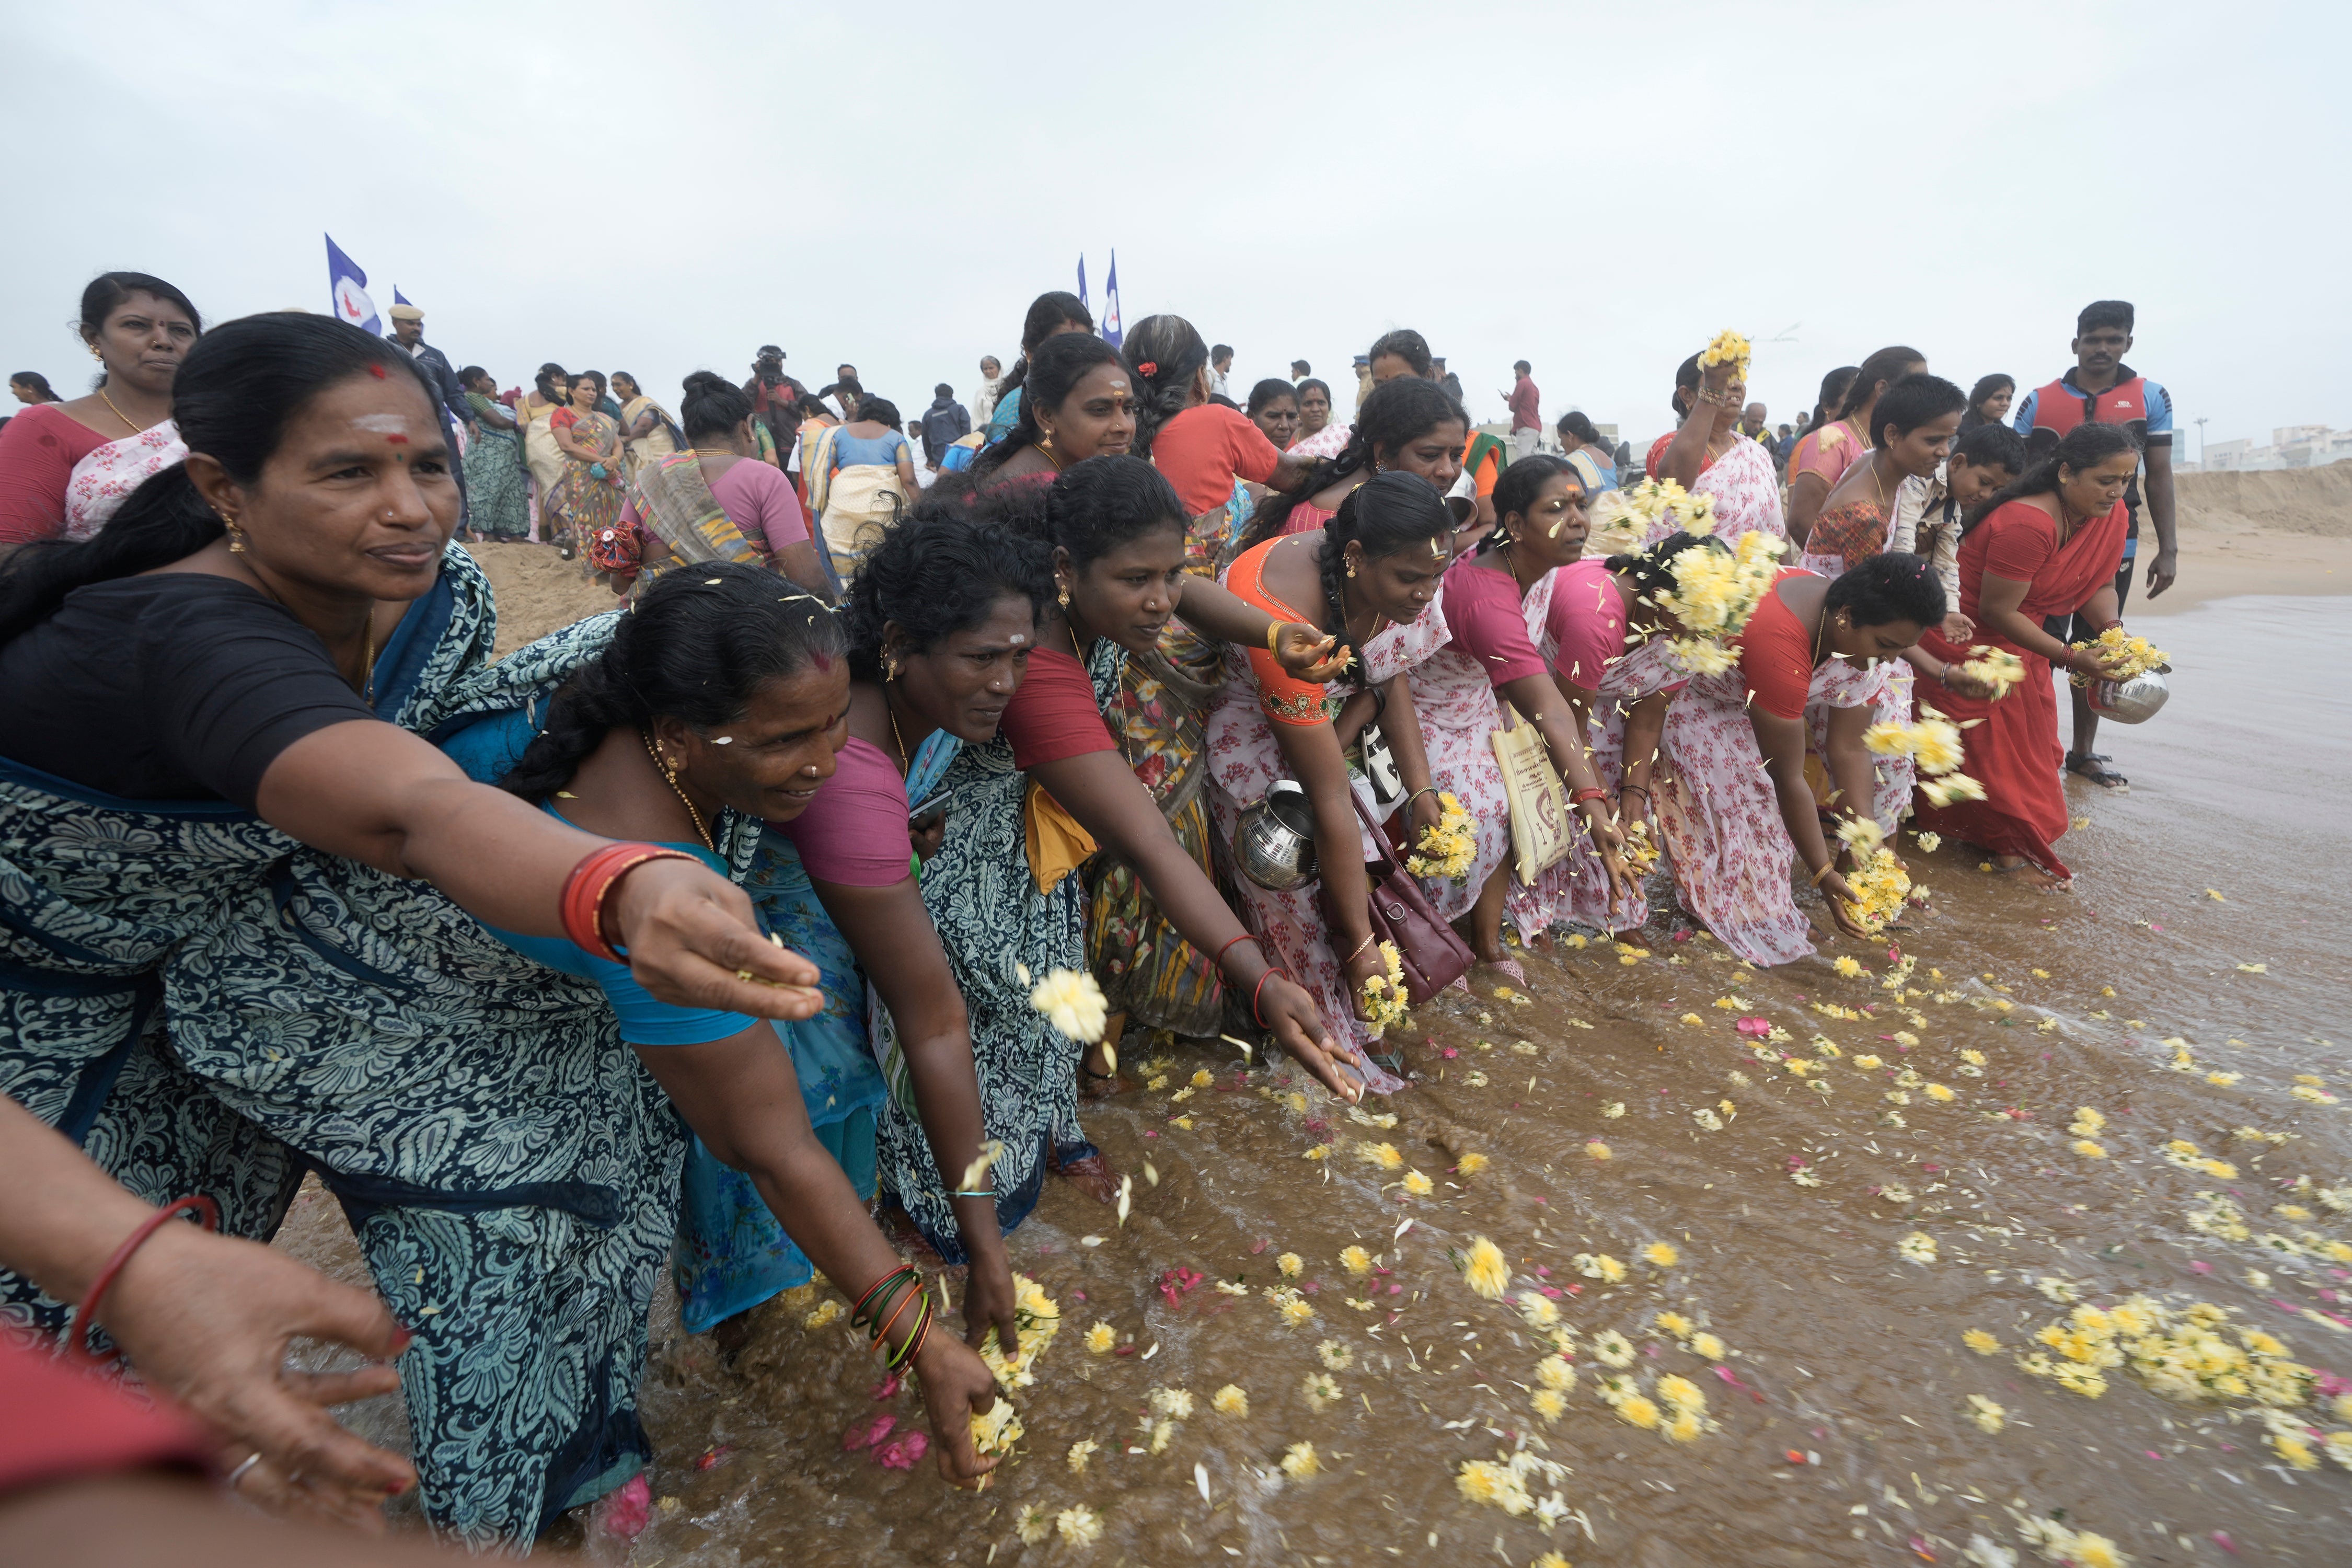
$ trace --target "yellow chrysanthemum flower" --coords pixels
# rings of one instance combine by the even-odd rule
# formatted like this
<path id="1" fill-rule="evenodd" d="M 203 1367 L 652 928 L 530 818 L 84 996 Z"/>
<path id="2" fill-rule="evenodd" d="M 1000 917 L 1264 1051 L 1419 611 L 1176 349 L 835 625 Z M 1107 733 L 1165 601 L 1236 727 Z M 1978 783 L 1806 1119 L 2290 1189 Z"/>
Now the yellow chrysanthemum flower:
<path id="1" fill-rule="evenodd" d="M 2001 1344 L 1997 1337 L 1986 1331 L 1971 1329 L 1964 1331 L 1962 1337 L 1964 1345 L 1979 1355 L 1990 1355 L 1999 1352 Z"/>
<path id="2" fill-rule="evenodd" d="M 1294 1480 L 1302 1480 L 1318 1474 L 1321 1467 L 1314 1445 L 1310 1442 L 1303 1441 L 1290 1446 L 1286 1451 L 1280 1466 L 1284 1473 Z"/>
<path id="3" fill-rule="evenodd" d="M 1250 1412 L 1246 1393 L 1237 1385 L 1229 1384 L 1221 1388 L 1213 1395 L 1211 1408 L 1221 1415 L 1246 1417 Z"/>
<path id="4" fill-rule="evenodd" d="M 1464 1153 L 1459 1157 L 1456 1168 L 1457 1173 L 1465 1176 L 1475 1175 L 1486 1170 L 1490 1163 L 1488 1157 L 1483 1153 L 1473 1152 Z"/>
<path id="5" fill-rule="evenodd" d="M 1679 1250 L 1670 1243 L 1661 1240 L 1650 1244 L 1643 1248 L 1642 1255 L 1644 1260 L 1660 1268 L 1672 1268 L 1679 1263 Z"/>
<path id="6" fill-rule="evenodd" d="M 1087 1331 L 1085 1342 L 1086 1347 L 1090 1353 L 1101 1354 L 1109 1352 L 1116 1346 L 1116 1333 L 1111 1325 L 1104 1321 L 1097 1321 Z"/>
<path id="7" fill-rule="evenodd" d="M 1428 1176 L 1416 1169 L 1408 1170 L 1401 1184 L 1408 1194 L 1418 1196 L 1431 1194 L 1433 1191 L 1433 1184 Z"/>
<path id="8" fill-rule="evenodd" d="M 1634 1394 L 1619 1402 L 1616 1406 L 1617 1413 L 1622 1419 L 1644 1429 L 1654 1429 L 1660 1424 L 1661 1413 L 1656 1404 L 1645 1395 Z"/>
<path id="9" fill-rule="evenodd" d="M 1501 1300 L 1509 1282 L 1510 1271 L 1507 1258 L 1499 1247 L 1486 1237 L 1475 1237 L 1465 1259 L 1465 1280 L 1473 1290 L 1489 1300 Z"/>
<path id="10" fill-rule="evenodd" d="M 1102 1039 L 1108 1016 L 1106 998 L 1090 973 L 1055 969 L 1030 993 L 1032 1008 L 1045 1016 L 1056 1029 L 1072 1039 L 1090 1044 Z"/>
<path id="11" fill-rule="evenodd" d="M 1713 1333 L 1702 1331 L 1691 1336 L 1688 1347 L 1692 1352 L 1710 1361 L 1721 1361 L 1726 1358 L 1727 1351 L 1723 1341 Z"/>

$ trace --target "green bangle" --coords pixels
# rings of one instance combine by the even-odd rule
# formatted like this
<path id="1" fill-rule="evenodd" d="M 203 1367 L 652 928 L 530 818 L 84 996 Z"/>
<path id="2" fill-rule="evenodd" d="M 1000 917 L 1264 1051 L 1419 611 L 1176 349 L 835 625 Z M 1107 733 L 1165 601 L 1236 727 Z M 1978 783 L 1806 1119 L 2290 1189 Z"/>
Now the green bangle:
<path id="1" fill-rule="evenodd" d="M 955 1190 L 947 1194 L 951 1198 L 993 1198 L 998 1195 L 993 1190 Z"/>

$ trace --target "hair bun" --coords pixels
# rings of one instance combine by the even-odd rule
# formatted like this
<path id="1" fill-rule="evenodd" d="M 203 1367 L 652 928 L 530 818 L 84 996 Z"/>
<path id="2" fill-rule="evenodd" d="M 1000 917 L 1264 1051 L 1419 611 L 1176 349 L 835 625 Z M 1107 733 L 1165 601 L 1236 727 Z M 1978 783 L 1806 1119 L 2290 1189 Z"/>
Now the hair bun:
<path id="1" fill-rule="evenodd" d="M 712 390 L 722 385 L 731 387 L 734 384 L 709 370 L 698 370 L 686 375 L 682 388 L 688 393 L 705 390 Z"/>

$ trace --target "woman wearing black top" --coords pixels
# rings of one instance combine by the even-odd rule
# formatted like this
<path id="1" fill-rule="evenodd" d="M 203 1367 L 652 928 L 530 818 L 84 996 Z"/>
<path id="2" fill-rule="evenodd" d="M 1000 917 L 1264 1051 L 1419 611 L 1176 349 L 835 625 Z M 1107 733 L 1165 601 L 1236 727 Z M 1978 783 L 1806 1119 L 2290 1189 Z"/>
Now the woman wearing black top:
<path id="1" fill-rule="evenodd" d="M 773 1018 L 808 1017 L 822 1003 L 814 965 L 761 940 L 743 894 L 699 864 L 595 838 L 464 773 L 422 737 L 547 666 L 532 648 L 486 669 L 495 627 L 486 583 L 449 542 L 459 498 L 431 394 L 397 347 L 324 318 L 283 312 L 231 322 L 191 350 L 173 391 L 188 460 L 148 481 L 93 541 L 26 547 L 0 574 L 0 1086 L 150 1203 L 195 1190 L 217 1200 L 226 1231 L 268 1237 L 308 1163 L 341 1195 L 388 1300 L 421 1341 L 404 1359 L 428 1512 L 468 1536 L 525 1535 L 563 1498 L 554 1458 L 609 1470 L 642 1443 L 631 1405 L 632 1275 L 665 1175 L 641 1154 L 677 1134 L 635 1064 L 546 1059 L 518 1051 L 543 1002 L 478 922 L 625 953 L 635 978 L 662 1001 Z M 544 1363 L 511 1369 L 543 1386 L 469 1405 L 457 1359 L 522 1284 L 540 1286 Z M 247 1491 L 378 1488 L 383 1478 L 274 1447 L 257 1431 Z M 19 1276 L 0 1275 L 0 1301 L 56 1328 L 64 1311 Z M 479 1458 L 434 1460 L 436 1411 Z M 596 621 L 560 635 L 576 644 L 610 634 Z M 235 1429 L 236 1391 L 213 1414 Z"/>

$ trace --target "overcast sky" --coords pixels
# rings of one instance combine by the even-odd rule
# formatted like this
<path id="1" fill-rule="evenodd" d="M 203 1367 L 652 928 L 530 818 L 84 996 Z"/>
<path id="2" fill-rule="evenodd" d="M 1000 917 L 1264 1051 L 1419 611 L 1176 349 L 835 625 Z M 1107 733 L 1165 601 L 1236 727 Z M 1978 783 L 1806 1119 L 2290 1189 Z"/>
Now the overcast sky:
<path id="1" fill-rule="evenodd" d="M 0 282 L 0 359 L 82 391 L 90 367 L 65 327 L 91 273 L 146 269 L 179 283 L 210 319 L 328 300 L 322 231 L 357 259 L 381 308 L 395 286 L 427 310 L 427 339 L 515 385 L 544 362 L 635 373 L 672 408 L 689 369 L 744 375 L 758 343 L 782 342 L 791 373 L 815 386 L 845 358 L 912 416 L 943 379 L 968 397 L 983 352 L 1011 360 L 1029 299 L 1071 284 L 1083 249 L 1096 301 L 1115 245 L 1128 323 L 1170 310 L 1238 349 L 1234 393 L 1301 355 L 1328 376 L 1391 325 L 1421 329 L 1491 419 L 1517 356 L 1533 361 L 1547 422 L 1574 405 L 1638 437 L 1665 429 L 1674 365 L 1727 324 L 1758 340 L 1754 387 L 1777 424 L 1811 406 L 1820 375 L 1888 342 L 1909 342 L 1961 385 L 1998 370 L 2032 387 L 2067 368 L 2074 311 L 2101 296 L 2137 304 L 2137 368 L 2162 382 L 2215 441 L 2297 422 L 2351 426 L 2345 6 L 2140 3 L 1522 5 L 859 5 L 306 4 L 1 4 L 0 93 L 12 126 Z"/>

